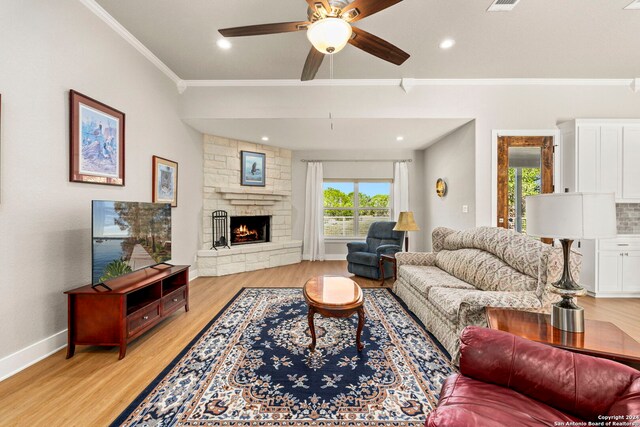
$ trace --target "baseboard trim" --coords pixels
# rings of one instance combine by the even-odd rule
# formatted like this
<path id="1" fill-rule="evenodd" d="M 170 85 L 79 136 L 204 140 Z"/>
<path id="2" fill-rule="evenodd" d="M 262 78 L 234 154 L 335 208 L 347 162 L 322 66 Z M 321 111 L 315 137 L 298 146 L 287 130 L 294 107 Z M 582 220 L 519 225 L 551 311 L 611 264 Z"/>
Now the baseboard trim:
<path id="1" fill-rule="evenodd" d="M 330 261 L 345 261 L 346 259 L 346 254 L 328 254 L 326 255 L 325 256 L 325 260 Z"/>
<path id="2" fill-rule="evenodd" d="M 14 375 L 32 365 L 55 353 L 63 348 L 67 346 L 67 331 L 66 329 L 51 336 L 39 341 L 1 359 L 0 360 L 0 382 Z"/>
<path id="3" fill-rule="evenodd" d="M 0 382 L 12 376 L 51 355 L 67 346 L 67 329 L 39 341 L 0 359 Z M 197 268 L 189 271 L 189 282 L 199 277 Z"/>

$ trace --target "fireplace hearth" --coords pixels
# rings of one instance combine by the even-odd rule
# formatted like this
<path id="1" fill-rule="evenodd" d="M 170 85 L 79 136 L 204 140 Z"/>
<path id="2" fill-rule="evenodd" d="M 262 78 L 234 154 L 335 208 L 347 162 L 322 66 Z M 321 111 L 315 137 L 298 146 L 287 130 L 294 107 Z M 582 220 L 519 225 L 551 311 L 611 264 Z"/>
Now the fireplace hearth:
<path id="1" fill-rule="evenodd" d="M 230 216 L 231 245 L 238 245 L 270 242 L 270 216 Z"/>

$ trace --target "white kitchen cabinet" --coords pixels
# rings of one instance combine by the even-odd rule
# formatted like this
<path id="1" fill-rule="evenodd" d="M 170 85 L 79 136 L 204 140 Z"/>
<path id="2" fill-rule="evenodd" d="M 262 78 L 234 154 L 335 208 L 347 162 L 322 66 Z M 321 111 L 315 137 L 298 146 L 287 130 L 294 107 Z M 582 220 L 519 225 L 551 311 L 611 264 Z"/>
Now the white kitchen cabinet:
<path id="1" fill-rule="evenodd" d="M 596 259 L 597 281 L 594 288 L 585 286 L 591 295 L 609 297 L 640 297 L 640 236 L 630 236 L 611 239 L 601 239 L 597 241 L 596 249 L 597 255 Z M 583 264 L 583 269 L 590 270 L 590 265 Z"/>
<path id="2" fill-rule="evenodd" d="M 558 125 L 562 134 L 561 146 L 562 160 L 562 182 L 565 192 L 614 192 L 618 203 L 640 202 L 640 120 L 632 119 L 577 119 Z"/>
<path id="3" fill-rule="evenodd" d="M 624 256 L 622 257 L 622 278 L 621 282 L 623 292 L 640 292 L 640 251 L 630 251 L 628 252 L 624 252 Z"/>
<path id="4" fill-rule="evenodd" d="M 598 291 L 603 292 L 621 292 L 622 289 L 621 284 L 621 277 L 620 273 L 622 268 L 622 257 L 621 253 L 610 251 L 600 252 L 598 259 L 599 263 L 598 286 Z"/>
<path id="5" fill-rule="evenodd" d="M 579 191 L 584 192 L 597 192 L 599 185 L 599 176 L 598 172 L 599 168 L 598 161 L 601 143 L 600 140 L 600 126 L 580 126 L 577 131 L 578 137 L 577 142 L 578 170 L 577 179 Z"/>
<path id="6" fill-rule="evenodd" d="M 640 126 L 624 126 L 624 135 L 622 143 L 622 198 L 627 200 L 636 199 L 640 200 Z"/>
<path id="7" fill-rule="evenodd" d="M 621 173 L 620 171 L 621 167 L 623 132 L 623 126 L 601 126 L 600 131 L 599 157 L 597 166 L 598 176 L 598 182 L 597 191 L 602 192 L 615 193 L 617 199 L 622 198 L 622 180 L 620 179 Z"/>

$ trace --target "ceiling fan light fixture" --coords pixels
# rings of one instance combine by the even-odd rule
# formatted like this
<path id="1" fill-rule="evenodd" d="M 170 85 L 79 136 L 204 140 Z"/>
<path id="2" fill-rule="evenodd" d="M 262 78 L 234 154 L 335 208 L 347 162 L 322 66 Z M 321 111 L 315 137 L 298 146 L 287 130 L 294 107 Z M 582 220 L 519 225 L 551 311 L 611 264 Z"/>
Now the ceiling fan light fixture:
<path id="1" fill-rule="evenodd" d="M 314 47 L 320 52 L 324 54 L 334 54 L 343 49 L 351 37 L 352 33 L 352 28 L 350 24 L 344 20 L 340 18 L 329 17 L 315 22 L 307 29 L 307 37 Z"/>
<path id="2" fill-rule="evenodd" d="M 225 38 L 219 38 L 216 43 L 218 47 L 224 50 L 229 50 L 232 46 L 230 41 Z"/>

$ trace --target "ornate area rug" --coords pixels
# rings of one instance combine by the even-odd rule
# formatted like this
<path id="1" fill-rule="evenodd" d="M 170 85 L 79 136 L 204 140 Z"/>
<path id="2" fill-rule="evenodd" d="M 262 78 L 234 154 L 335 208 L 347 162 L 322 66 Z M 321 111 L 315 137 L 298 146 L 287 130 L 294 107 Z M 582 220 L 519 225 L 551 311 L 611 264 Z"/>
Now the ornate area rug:
<path id="1" fill-rule="evenodd" d="M 364 289 L 366 321 L 362 336 L 365 349 L 359 353 L 355 346 L 357 316 L 345 319 L 316 317 L 317 348 L 315 352 L 309 351 L 310 338 L 307 320 L 307 308 L 301 289 L 248 288 L 241 291 L 232 301 L 111 425 L 139 426 L 422 426 L 428 414 L 436 405 L 442 383 L 454 370 L 446 353 L 388 289 Z"/>

